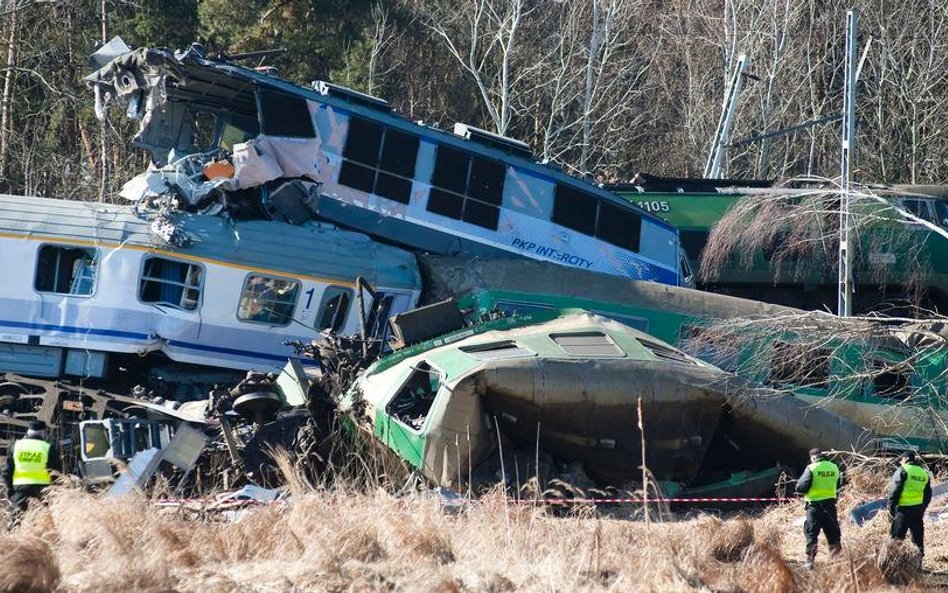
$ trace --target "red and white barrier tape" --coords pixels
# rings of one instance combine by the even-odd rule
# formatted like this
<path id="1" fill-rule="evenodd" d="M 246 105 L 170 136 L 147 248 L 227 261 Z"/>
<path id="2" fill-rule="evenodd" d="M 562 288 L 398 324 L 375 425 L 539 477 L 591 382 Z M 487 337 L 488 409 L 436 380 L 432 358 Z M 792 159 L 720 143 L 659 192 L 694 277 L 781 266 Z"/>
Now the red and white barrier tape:
<path id="1" fill-rule="evenodd" d="M 522 503 L 565 504 L 634 504 L 657 503 L 700 503 L 723 502 L 786 502 L 792 499 L 773 497 L 677 497 L 661 498 L 657 497 L 648 499 L 640 498 L 568 498 L 556 499 L 546 498 L 533 500 L 529 499 L 522 499 L 515 501 Z"/>
<path id="2" fill-rule="evenodd" d="M 513 499 L 509 502 L 521 504 L 636 504 L 659 503 L 736 503 L 753 502 L 768 503 L 791 502 L 797 499 L 774 497 L 677 497 L 657 498 L 552 498 L 530 499 Z M 155 504 L 164 505 L 187 504 L 213 504 L 219 506 L 242 504 L 264 505 L 280 501 L 262 501 L 254 499 L 229 499 L 219 500 L 203 498 L 185 499 L 168 498 L 155 500 Z M 471 503 L 470 499 L 458 498 L 457 503 Z"/>

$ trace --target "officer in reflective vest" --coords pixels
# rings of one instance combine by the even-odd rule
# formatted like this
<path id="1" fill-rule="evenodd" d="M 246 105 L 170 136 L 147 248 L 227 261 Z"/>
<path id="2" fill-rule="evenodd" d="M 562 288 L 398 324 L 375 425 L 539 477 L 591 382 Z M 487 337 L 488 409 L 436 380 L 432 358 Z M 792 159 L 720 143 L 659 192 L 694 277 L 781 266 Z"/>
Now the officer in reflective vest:
<path id="1" fill-rule="evenodd" d="M 9 529 L 16 525 L 20 515 L 25 511 L 31 499 L 38 498 L 44 489 L 50 485 L 52 481 L 50 470 L 59 471 L 59 457 L 55 447 L 45 439 L 45 423 L 38 421 L 32 421 L 24 438 L 17 440 L 8 452 L 3 473 L 3 479 L 13 510 L 7 527 Z"/>
<path id="2" fill-rule="evenodd" d="M 837 516 L 836 502 L 838 487 L 842 485 L 842 473 L 836 464 L 828 460 L 821 449 L 810 449 L 811 462 L 798 480 L 796 486 L 796 492 L 803 495 L 806 502 L 806 517 L 804 525 L 806 544 L 807 568 L 813 568 L 818 546 L 818 535 L 822 529 L 831 553 L 835 555 L 841 548 L 841 533 Z"/>
<path id="3" fill-rule="evenodd" d="M 888 507 L 892 520 L 890 534 L 893 539 L 903 540 L 910 529 L 913 543 L 919 548 L 920 554 L 924 555 L 924 513 L 932 498 L 931 476 L 927 470 L 922 467 L 914 451 L 906 451 L 900 458 L 900 466 L 893 475 L 890 481 L 888 495 Z"/>

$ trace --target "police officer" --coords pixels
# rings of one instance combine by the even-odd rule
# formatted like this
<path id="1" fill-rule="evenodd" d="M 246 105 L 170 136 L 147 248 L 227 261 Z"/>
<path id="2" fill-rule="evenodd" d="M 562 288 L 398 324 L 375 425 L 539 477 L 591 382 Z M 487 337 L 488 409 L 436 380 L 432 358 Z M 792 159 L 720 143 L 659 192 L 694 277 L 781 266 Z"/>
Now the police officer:
<path id="1" fill-rule="evenodd" d="M 914 451 L 907 451 L 900 456 L 900 467 L 896 469 L 890 481 L 888 496 L 888 506 L 892 521 L 890 534 L 893 539 L 904 540 L 907 531 L 911 530 L 912 540 L 920 552 L 924 556 L 924 513 L 932 498 L 931 477 L 928 471 L 921 466 Z"/>
<path id="2" fill-rule="evenodd" d="M 842 473 L 836 464 L 828 460 L 819 448 L 810 449 L 810 458 L 811 462 L 798 480 L 795 488 L 797 493 L 803 494 L 806 504 L 806 517 L 804 525 L 804 532 L 806 540 L 806 567 L 812 570 L 818 547 L 818 535 L 822 529 L 827 540 L 831 553 L 835 555 L 841 550 L 841 533 L 838 521 L 836 505 L 837 489 L 842 483 Z"/>
<path id="3" fill-rule="evenodd" d="M 22 512 L 26 510 L 30 499 L 39 497 L 44 489 L 52 483 L 51 470 L 59 471 L 59 457 L 54 447 L 45 437 L 45 424 L 40 421 L 31 421 L 25 438 L 17 440 L 8 452 L 2 478 L 7 488 L 7 494 L 13 507 L 13 511 L 7 526 L 8 530 L 15 526 Z"/>

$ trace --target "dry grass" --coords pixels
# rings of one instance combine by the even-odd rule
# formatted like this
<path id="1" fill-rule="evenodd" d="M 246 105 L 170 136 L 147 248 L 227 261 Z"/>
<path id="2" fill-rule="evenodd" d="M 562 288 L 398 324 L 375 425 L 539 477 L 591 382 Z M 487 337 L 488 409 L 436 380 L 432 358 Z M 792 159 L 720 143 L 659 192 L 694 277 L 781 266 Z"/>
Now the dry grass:
<path id="1" fill-rule="evenodd" d="M 51 492 L 47 506 L 31 509 L 18 530 L 0 540 L 0 592 L 190 592 L 413 591 L 446 593 L 528 591 L 692 591 L 775 592 L 941 590 L 948 582 L 948 525 L 928 525 L 929 554 L 923 575 L 916 571 L 913 547 L 887 543 L 887 517 L 878 517 L 863 528 L 844 525 L 844 553 L 830 559 L 822 542 L 816 571 L 803 570 L 802 508 L 798 503 L 775 507 L 756 517 L 721 518 L 696 515 L 646 527 L 642 522 L 598 517 L 593 512 L 559 518 L 538 508 L 509 503 L 495 491 L 458 515 L 442 513 L 436 500 L 422 496 L 397 497 L 380 490 L 317 489 L 297 482 L 294 503 L 258 508 L 229 523 L 218 516 L 154 507 L 140 497 L 111 502 L 68 487 Z"/>

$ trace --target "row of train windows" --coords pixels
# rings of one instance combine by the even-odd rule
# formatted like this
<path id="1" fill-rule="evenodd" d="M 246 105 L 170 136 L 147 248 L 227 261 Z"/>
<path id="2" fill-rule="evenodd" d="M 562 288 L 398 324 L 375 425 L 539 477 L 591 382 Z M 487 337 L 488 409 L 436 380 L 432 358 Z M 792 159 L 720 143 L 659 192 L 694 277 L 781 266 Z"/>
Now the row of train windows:
<path id="1" fill-rule="evenodd" d="M 343 185 L 405 204 L 409 203 L 420 141 L 418 137 L 362 118 L 350 117 L 348 130 L 338 182 Z M 437 145 L 427 208 L 430 212 L 492 230 L 498 230 L 507 167 L 500 162 L 480 157 L 446 145 Z M 639 251 L 642 219 L 639 214 L 621 206 L 600 199 L 596 196 L 563 184 L 556 184 L 551 220 L 555 223 L 631 251 Z"/>
<path id="2" fill-rule="evenodd" d="M 158 257 L 146 257 L 139 283 L 138 294 L 140 301 L 190 311 L 198 309 L 203 285 L 203 268 L 199 265 Z M 92 295 L 95 287 L 98 258 L 96 249 L 44 245 L 39 250 L 34 286 L 38 292 L 84 296 Z M 300 281 L 250 273 L 245 280 L 238 305 L 237 318 L 244 321 L 261 323 L 274 326 L 285 326 L 291 323 L 300 293 Z M 344 287 L 330 286 L 324 292 L 316 316 L 315 328 L 338 330 L 345 325 L 353 295 L 352 290 Z"/>

